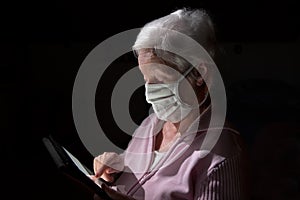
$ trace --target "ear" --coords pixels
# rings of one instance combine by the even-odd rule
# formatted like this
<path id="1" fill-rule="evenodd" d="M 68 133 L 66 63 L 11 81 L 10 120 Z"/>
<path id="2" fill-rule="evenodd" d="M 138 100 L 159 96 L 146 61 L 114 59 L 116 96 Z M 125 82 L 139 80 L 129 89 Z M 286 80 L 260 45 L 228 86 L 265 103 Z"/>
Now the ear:
<path id="1" fill-rule="evenodd" d="M 200 64 L 195 67 L 198 73 L 196 73 L 197 75 L 195 77 L 196 81 L 196 85 L 199 86 L 201 86 L 204 82 L 203 76 L 204 78 L 207 74 L 207 68 L 205 64 L 202 63 Z"/>

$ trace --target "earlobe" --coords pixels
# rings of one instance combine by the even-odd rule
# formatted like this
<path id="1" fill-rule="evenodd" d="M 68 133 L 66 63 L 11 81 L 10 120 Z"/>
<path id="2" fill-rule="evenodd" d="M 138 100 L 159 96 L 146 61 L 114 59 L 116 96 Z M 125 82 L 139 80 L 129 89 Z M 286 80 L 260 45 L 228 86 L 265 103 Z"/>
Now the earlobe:
<path id="1" fill-rule="evenodd" d="M 199 86 L 201 86 L 202 85 L 204 80 L 202 79 L 204 78 L 199 77 L 196 81 L 196 85 Z"/>
<path id="2" fill-rule="evenodd" d="M 202 85 L 204 81 L 203 76 L 204 78 L 207 74 L 207 68 L 202 62 L 200 65 L 196 66 L 197 72 L 198 70 L 198 75 L 196 80 L 196 84 L 197 86 L 201 86 Z"/>

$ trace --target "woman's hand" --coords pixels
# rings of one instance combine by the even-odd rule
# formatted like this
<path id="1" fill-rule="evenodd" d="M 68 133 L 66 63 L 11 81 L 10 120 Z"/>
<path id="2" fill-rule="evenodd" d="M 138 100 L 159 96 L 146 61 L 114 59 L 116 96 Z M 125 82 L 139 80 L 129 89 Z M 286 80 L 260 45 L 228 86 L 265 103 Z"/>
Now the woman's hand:
<path id="1" fill-rule="evenodd" d="M 108 186 L 107 186 L 104 184 L 102 184 L 101 187 L 112 200 L 135 200 L 134 198 L 126 195 L 113 189 Z M 101 198 L 100 198 L 96 193 L 94 196 L 94 200 L 106 200 Z"/>
<path id="2" fill-rule="evenodd" d="M 111 183 L 115 181 L 114 175 L 117 173 L 122 171 L 124 167 L 124 163 L 123 158 L 119 155 L 113 152 L 106 152 L 94 158 L 94 164 L 93 162 L 95 176 L 93 177 L 97 178 L 101 178 L 106 181 Z"/>

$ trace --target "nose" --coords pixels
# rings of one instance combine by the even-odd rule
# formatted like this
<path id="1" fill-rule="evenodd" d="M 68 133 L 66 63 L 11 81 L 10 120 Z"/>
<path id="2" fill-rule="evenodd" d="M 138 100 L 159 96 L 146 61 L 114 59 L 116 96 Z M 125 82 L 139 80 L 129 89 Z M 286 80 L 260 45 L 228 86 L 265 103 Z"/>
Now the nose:
<path id="1" fill-rule="evenodd" d="M 153 81 L 147 81 L 144 83 L 151 84 L 155 84 L 157 82 Z"/>
<path id="2" fill-rule="evenodd" d="M 149 79 L 145 79 L 145 82 L 148 84 L 160 84 L 164 82 L 162 81 L 161 81 L 155 78 L 147 78 Z"/>
<path id="3" fill-rule="evenodd" d="M 158 80 L 153 76 L 147 76 L 149 77 L 144 76 L 144 79 L 147 84 L 154 84 L 158 82 Z"/>

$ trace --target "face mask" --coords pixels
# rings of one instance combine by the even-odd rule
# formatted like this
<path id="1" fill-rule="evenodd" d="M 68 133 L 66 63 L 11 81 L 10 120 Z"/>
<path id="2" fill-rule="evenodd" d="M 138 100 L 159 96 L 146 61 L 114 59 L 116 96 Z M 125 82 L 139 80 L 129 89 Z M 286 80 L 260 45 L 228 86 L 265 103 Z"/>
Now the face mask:
<path id="1" fill-rule="evenodd" d="M 192 110 L 199 107 L 205 100 L 207 96 L 203 100 L 199 106 L 199 104 L 195 105 L 189 105 L 183 102 L 179 95 L 179 91 L 178 89 L 179 84 L 194 67 L 190 67 L 183 75 L 179 80 L 173 83 L 167 84 L 150 84 L 146 83 L 145 86 L 146 91 L 145 93 L 147 102 L 152 104 L 153 109 L 159 119 L 166 121 L 169 121 L 175 123 L 180 121 L 186 117 Z"/>

